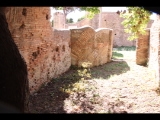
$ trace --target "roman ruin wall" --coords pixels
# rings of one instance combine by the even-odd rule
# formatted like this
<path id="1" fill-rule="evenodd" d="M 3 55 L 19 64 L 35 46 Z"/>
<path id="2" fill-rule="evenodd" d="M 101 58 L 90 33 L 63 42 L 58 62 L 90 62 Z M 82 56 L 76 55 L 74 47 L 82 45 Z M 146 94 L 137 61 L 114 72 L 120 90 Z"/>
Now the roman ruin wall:
<path id="1" fill-rule="evenodd" d="M 136 45 L 136 41 L 135 40 L 133 41 L 128 41 L 127 39 L 129 36 L 129 34 L 125 33 L 124 30 L 123 25 L 120 23 L 123 21 L 121 17 L 120 19 L 120 16 L 115 12 L 103 12 L 102 15 L 101 22 L 101 26 L 99 27 L 105 27 L 113 29 L 114 41 L 113 43 L 114 47 L 121 46 L 134 46 Z"/>
<path id="2" fill-rule="evenodd" d="M 105 28 L 97 29 L 96 30 L 92 27 L 84 27 L 77 29 L 65 29 L 61 30 L 53 29 L 49 20 L 50 18 L 50 7 L 7 7 L 6 16 L 8 23 L 9 28 L 15 43 L 18 47 L 21 54 L 24 58 L 27 64 L 29 83 L 30 92 L 32 93 L 38 90 L 41 85 L 60 75 L 69 69 L 71 65 L 76 65 L 80 66 L 82 62 L 91 62 L 93 66 L 101 65 L 105 63 L 110 62 L 112 54 L 113 40 L 116 36 L 114 30 Z M 149 63 L 149 67 L 153 69 L 156 73 L 157 80 L 159 80 L 159 53 L 160 55 L 159 48 L 159 42 L 160 18 L 158 15 L 156 20 L 153 24 L 150 30 Z M 107 23 L 105 21 L 102 25 Z M 113 22 L 109 27 L 115 23 Z M 99 23 L 91 22 L 95 24 Z"/>
<path id="3" fill-rule="evenodd" d="M 18 47 L 21 54 L 24 58 L 27 64 L 28 71 L 29 85 L 29 86 L 31 93 L 35 92 L 42 84 L 47 82 L 53 78 L 61 74 L 69 69 L 71 64 L 70 45 L 70 31 L 68 30 L 60 31 L 62 30 L 53 30 L 53 29 L 49 20 L 50 18 L 50 8 L 48 7 L 8 7 L 6 11 L 6 15 L 10 31 L 15 42 Z"/>
<path id="4" fill-rule="evenodd" d="M 65 27 L 65 21 L 64 14 L 61 12 L 55 12 L 53 16 L 54 16 L 54 29 L 64 29 Z"/>
<path id="5" fill-rule="evenodd" d="M 156 19 L 153 23 L 150 30 L 150 41 L 149 45 L 150 43 L 149 54 L 149 61 L 148 65 L 150 69 L 151 69 L 155 72 L 155 76 L 158 84 L 156 85 L 159 85 L 160 75 L 159 76 L 160 72 L 160 67 L 159 69 L 160 63 L 160 16 L 158 15 L 157 14 Z"/>
<path id="6" fill-rule="evenodd" d="M 71 64 L 80 67 L 82 66 L 82 63 L 86 62 L 91 63 L 90 67 L 102 65 L 106 63 L 111 61 L 112 54 L 113 34 L 112 29 L 105 29 L 107 28 L 102 29 L 98 29 L 94 30 L 92 27 L 88 26 L 89 27 L 85 26 L 87 27 L 83 27 L 75 29 L 71 29 Z"/>
<path id="7" fill-rule="evenodd" d="M 157 87 L 159 87 L 160 73 L 160 66 L 159 68 L 160 64 L 160 16 L 158 15 L 157 14 L 156 18 L 153 23 L 150 29 L 146 30 L 147 32 L 147 34 L 146 35 L 142 35 L 138 38 L 136 51 L 136 63 L 140 65 L 148 65 L 148 68 L 152 70 L 152 73 L 150 73 L 155 75 L 155 78 L 157 82 Z"/>
<path id="8" fill-rule="evenodd" d="M 116 12 L 102 12 L 102 13 L 95 15 L 93 19 L 89 20 L 91 19 L 86 18 L 76 23 L 68 24 L 67 23 L 66 28 L 69 28 L 71 26 L 77 26 L 77 28 L 88 25 L 93 27 L 94 29 L 103 28 L 108 28 L 113 29 L 113 33 L 114 37 L 113 44 L 114 47 L 121 46 L 136 46 L 136 40 L 132 41 L 127 40 L 127 39 L 129 36 L 130 35 L 124 32 L 124 28 L 122 24 L 120 23 L 123 21 L 123 17 L 122 19 Z M 153 22 L 153 20 L 150 20 L 149 24 L 148 22 L 147 28 L 150 28 Z"/>
<path id="9" fill-rule="evenodd" d="M 148 64 L 149 56 L 149 44 L 150 40 L 149 42 L 150 38 L 150 29 L 146 29 L 146 34 L 144 35 L 140 35 L 138 39 L 136 45 L 137 43 L 136 48 L 136 64 L 146 66 Z"/>

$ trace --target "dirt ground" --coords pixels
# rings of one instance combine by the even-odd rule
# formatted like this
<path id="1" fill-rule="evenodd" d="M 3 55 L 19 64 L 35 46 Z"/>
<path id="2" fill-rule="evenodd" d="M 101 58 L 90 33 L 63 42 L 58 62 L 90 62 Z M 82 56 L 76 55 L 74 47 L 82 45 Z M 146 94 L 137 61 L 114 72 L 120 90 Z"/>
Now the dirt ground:
<path id="1" fill-rule="evenodd" d="M 44 85 L 40 88 L 38 92 L 34 93 L 30 98 L 30 103 L 29 107 L 31 113 L 160 113 L 160 97 L 158 93 L 158 83 L 155 79 L 153 72 L 146 67 L 136 65 L 135 58 L 135 51 L 120 51 L 116 53 L 122 56 L 120 59 L 113 59 L 113 61 L 97 67 L 90 69 L 91 78 L 85 78 L 79 76 L 76 68 L 73 67 L 68 71 L 62 75 L 58 78 L 54 79 L 50 82 L 48 84 Z"/>

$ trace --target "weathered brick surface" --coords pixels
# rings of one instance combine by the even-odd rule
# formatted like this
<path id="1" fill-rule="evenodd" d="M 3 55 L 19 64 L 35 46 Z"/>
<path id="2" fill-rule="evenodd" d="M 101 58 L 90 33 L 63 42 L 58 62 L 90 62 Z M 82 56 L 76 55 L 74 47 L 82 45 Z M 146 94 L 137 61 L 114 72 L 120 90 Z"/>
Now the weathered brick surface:
<path id="1" fill-rule="evenodd" d="M 113 32 L 114 38 L 113 45 L 114 47 L 119 46 L 134 46 L 136 45 L 136 41 L 134 40 L 135 41 L 130 41 L 126 39 L 129 37 L 129 34 L 128 34 L 124 32 L 124 28 L 122 24 L 120 23 L 124 20 L 115 12 L 104 12 L 102 13 L 101 26 L 99 27 L 105 27 L 113 29 L 114 34 Z"/>
<path id="2" fill-rule="evenodd" d="M 160 63 L 160 17 L 158 14 L 156 18 L 156 19 L 153 23 L 150 30 L 150 42 L 149 57 L 149 68 L 150 68 L 155 72 L 155 76 L 158 83 L 160 79 L 160 67 L 159 69 Z"/>
<path id="3" fill-rule="evenodd" d="M 76 23 L 77 27 L 77 28 L 88 25 L 91 26 L 90 21 L 90 19 L 86 19 L 88 18 L 84 19 Z"/>
<path id="4" fill-rule="evenodd" d="M 54 28 L 57 29 L 64 29 L 65 27 L 65 21 L 64 14 L 61 12 L 55 12 L 53 16 L 54 16 Z"/>
<path id="5" fill-rule="evenodd" d="M 87 25 L 91 26 L 95 29 L 102 28 L 108 28 L 113 29 L 113 33 L 114 37 L 113 44 L 114 47 L 119 46 L 134 46 L 136 45 L 136 41 L 128 41 L 127 39 L 129 35 L 130 34 L 125 33 L 124 30 L 123 26 L 121 25 L 122 19 L 123 18 L 120 18 L 118 14 L 114 12 L 103 12 L 100 14 L 95 15 L 93 19 L 87 19 L 87 18 L 80 21 L 76 23 L 70 24 L 65 25 L 69 28 L 69 26 L 77 26 L 77 28 Z"/>
<path id="6" fill-rule="evenodd" d="M 91 26 L 95 29 L 102 28 L 108 28 L 113 29 L 113 33 L 114 37 L 113 44 L 114 47 L 119 46 L 136 46 L 136 40 L 132 41 L 127 40 L 127 39 L 129 36 L 130 35 L 124 32 L 124 28 L 122 24 L 121 23 L 123 20 L 123 18 L 119 18 L 121 17 L 115 12 L 102 12 L 99 14 L 95 15 L 93 19 L 87 19 L 87 18 L 80 21 L 76 23 L 71 24 L 67 24 L 66 27 L 67 28 L 69 28 L 71 26 L 77 26 L 77 28 L 80 27 L 87 25 Z M 153 20 L 150 20 L 150 21 L 147 26 L 147 28 L 150 28 L 153 22 Z"/>
<path id="7" fill-rule="evenodd" d="M 113 44 L 112 30 L 110 29 L 97 29 L 96 32 L 93 28 L 89 27 L 84 27 L 76 29 L 71 29 L 71 63 L 72 65 L 76 65 L 79 67 L 81 66 L 83 62 L 88 62 L 92 64 L 91 67 L 101 65 L 110 61 L 111 60 L 112 52 L 112 42 Z"/>
<path id="8" fill-rule="evenodd" d="M 95 33 L 94 29 L 90 27 L 81 27 L 83 28 L 75 29 L 71 29 L 71 63 L 72 65 L 76 65 L 81 66 L 81 63 L 84 62 L 88 62 L 93 63 L 94 58 L 88 59 L 89 54 L 90 55 L 91 54 L 94 47 L 94 43 L 95 43 L 94 41 Z"/>
<path id="9" fill-rule="evenodd" d="M 55 77 L 69 69 L 69 68 L 71 64 L 70 49 L 69 45 L 70 41 L 70 31 L 68 30 L 60 31 L 54 30 L 53 32 L 53 29 L 49 20 L 50 18 L 50 8 L 48 7 L 8 7 L 6 13 L 6 15 L 10 31 L 16 44 L 18 47 L 21 54 L 24 58 L 27 64 L 28 69 L 29 85 L 31 93 L 35 92 L 42 84 L 49 81 L 50 79 Z"/>
<path id="10" fill-rule="evenodd" d="M 95 61 L 96 62 L 92 64 L 95 66 L 97 66 L 102 65 L 106 63 L 111 61 L 112 51 L 113 44 L 113 40 L 112 35 L 113 37 L 113 31 L 111 29 L 103 28 L 99 28 L 101 29 L 96 29 L 95 38 L 96 47 L 95 45 L 95 51 L 97 51 L 97 56 L 94 56 Z"/>
<path id="11" fill-rule="evenodd" d="M 136 50 L 136 64 L 141 65 L 145 65 L 143 66 L 147 65 L 148 61 L 149 57 L 148 59 L 149 55 L 149 45 L 150 33 L 150 29 L 148 29 L 147 28 L 146 33 L 145 35 L 140 35 L 137 41 Z"/>

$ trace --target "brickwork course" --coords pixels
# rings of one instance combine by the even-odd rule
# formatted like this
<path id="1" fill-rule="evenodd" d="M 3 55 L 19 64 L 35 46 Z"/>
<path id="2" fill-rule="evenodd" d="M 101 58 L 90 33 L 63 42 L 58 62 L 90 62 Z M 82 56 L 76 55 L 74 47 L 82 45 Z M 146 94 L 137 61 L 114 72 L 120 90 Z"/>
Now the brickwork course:
<path id="1" fill-rule="evenodd" d="M 70 41 L 70 31 L 68 30 L 60 31 L 62 30 L 53 30 L 53 29 L 49 20 L 50 18 L 50 8 L 48 7 L 8 7 L 6 11 L 6 15 L 10 31 L 14 40 L 14 41 L 18 47 L 21 54 L 24 58 L 27 64 L 29 81 L 29 86 L 31 93 L 37 90 L 43 84 L 47 82 L 53 78 L 63 73 L 69 69 L 71 64 L 71 57 L 70 52 L 71 50 L 69 45 Z"/>

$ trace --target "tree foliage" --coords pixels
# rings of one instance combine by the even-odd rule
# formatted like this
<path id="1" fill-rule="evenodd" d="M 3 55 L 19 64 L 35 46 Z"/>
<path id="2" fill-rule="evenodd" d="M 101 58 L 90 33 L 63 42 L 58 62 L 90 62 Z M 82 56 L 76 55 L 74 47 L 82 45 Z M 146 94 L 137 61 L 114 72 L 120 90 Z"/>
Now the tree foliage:
<path id="1" fill-rule="evenodd" d="M 121 15 L 119 16 L 125 19 L 123 21 L 122 23 L 125 29 L 125 32 L 130 34 L 130 37 L 129 35 L 128 40 L 132 40 L 137 39 L 139 35 L 144 35 L 146 33 L 145 28 L 146 28 L 148 23 L 150 19 L 151 12 L 146 10 L 142 7 L 127 7 L 128 10 L 127 11 L 123 11 L 119 12 L 120 11 L 116 12 Z"/>
<path id="2" fill-rule="evenodd" d="M 62 7 L 58 6 L 60 7 L 52 7 L 56 10 L 63 10 L 63 12 L 65 16 L 65 21 L 67 24 L 67 19 L 66 18 L 68 14 L 76 10 L 83 11 L 87 11 L 88 12 L 87 17 L 87 18 L 91 18 L 90 19 L 94 17 L 94 15 L 99 13 L 100 12 L 99 7 Z"/>
<path id="3" fill-rule="evenodd" d="M 73 18 L 69 18 L 68 20 L 67 18 L 67 23 L 73 23 Z"/>
<path id="4" fill-rule="evenodd" d="M 94 17 L 94 15 L 99 13 L 100 12 L 99 7 L 80 7 L 80 11 L 87 11 L 88 12 L 87 17 L 87 18 L 91 18 L 90 19 Z"/>

